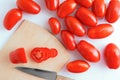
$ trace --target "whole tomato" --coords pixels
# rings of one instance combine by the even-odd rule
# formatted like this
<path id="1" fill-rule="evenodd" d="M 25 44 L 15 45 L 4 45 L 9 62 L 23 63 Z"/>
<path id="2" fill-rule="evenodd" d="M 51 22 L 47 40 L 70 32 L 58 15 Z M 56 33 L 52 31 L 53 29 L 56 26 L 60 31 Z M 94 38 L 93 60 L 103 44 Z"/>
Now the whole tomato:
<path id="1" fill-rule="evenodd" d="M 94 0 L 93 5 L 93 11 L 96 16 L 102 18 L 105 16 L 106 10 L 106 5 L 104 0 Z"/>
<path id="2" fill-rule="evenodd" d="M 73 0 L 67 0 L 65 1 L 61 4 L 60 5 L 57 11 L 57 15 L 61 18 L 65 18 L 66 16 L 70 14 L 76 9 L 77 5 L 77 3 Z"/>
<path id="3" fill-rule="evenodd" d="M 82 56 L 87 60 L 91 62 L 98 62 L 100 59 L 100 53 L 96 47 L 84 40 L 82 40 L 78 43 L 77 48 L 77 49 Z"/>
<path id="4" fill-rule="evenodd" d="M 11 30 L 14 26 L 22 17 L 22 11 L 20 9 L 14 8 L 15 9 L 10 9 L 12 10 L 8 11 L 4 18 L 4 22 L 2 23 L 4 23 L 4 27 L 8 30 Z"/>
<path id="5" fill-rule="evenodd" d="M 119 68 L 120 64 L 120 50 L 114 43 L 110 43 L 105 47 L 104 54 L 104 58 L 107 65 L 110 69 L 115 69 Z"/>
<path id="6" fill-rule="evenodd" d="M 32 0 L 17 0 L 16 5 L 17 3 L 18 8 L 28 13 L 34 14 L 38 14 L 40 11 L 41 10 L 40 5 L 39 5 L 35 2 Z"/>
<path id="7" fill-rule="evenodd" d="M 96 26 L 97 22 L 98 22 L 96 16 L 92 13 L 94 12 L 92 12 L 86 8 L 82 7 L 81 7 L 77 10 L 76 15 L 76 17 L 84 24 L 90 27 L 92 27 Z"/>
<path id="8" fill-rule="evenodd" d="M 74 50 L 76 47 L 76 43 L 74 39 L 74 35 L 68 31 L 66 30 L 62 30 L 61 33 L 61 37 L 63 42 L 67 49 L 72 50 Z"/>
<path id="9" fill-rule="evenodd" d="M 58 8 L 59 4 L 59 0 L 45 0 L 46 5 L 49 10 L 56 10 Z"/>
<path id="10" fill-rule="evenodd" d="M 51 17 L 48 22 L 49 22 L 49 24 L 53 34 L 58 34 L 60 32 L 61 28 L 60 22 L 55 18 L 53 17 Z"/>
<path id="11" fill-rule="evenodd" d="M 87 33 L 89 38 L 96 39 L 104 38 L 108 36 L 113 33 L 114 29 L 111 24 L 99 24 L 98 26 L 94 27 L 88 29 L 88 33 Z"/>
<path id="12" fill-rule="evenodd" d="M 65 22 L 69 30 L 69 31 L 78 36 L 84 36 L 85 34 L 85 29 L 81 23 L 79 22 L 80 21 L 75 18 L 76 17 L 69 16 L 68 15 L 65 19 Z"/>
<path id="13" fill-rule="evenodd" d="M 106 16 L 105 17 L 108 22 L 113 23 L 117 21 L 120 16 L 120 1 L 118 0 L 111 0 L 109 4 L 106 12 Z"/>
<path id="14" fill-rule="evenodd" d="M 86 61 L 80 60 L 74 60 L 76 61 L 69 62 L 67 65 L 67 70 L 73 73 L 79 73 L 84 72 L 88 70 L 90 66 Z"/>
<path id="15" fill-rule="evenodd" d="M 93 0 L 75 0 L 76 2 L 82 6 L 83 6 L 88 8 L 92 6 L 93 2 Z"/>

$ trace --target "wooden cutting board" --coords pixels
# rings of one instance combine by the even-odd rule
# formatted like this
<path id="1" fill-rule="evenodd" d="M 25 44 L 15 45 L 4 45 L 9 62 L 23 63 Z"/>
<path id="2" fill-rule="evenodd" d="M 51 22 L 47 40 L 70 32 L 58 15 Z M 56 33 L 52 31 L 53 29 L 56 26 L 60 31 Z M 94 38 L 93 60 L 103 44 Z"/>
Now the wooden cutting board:
<path id="1" fill-rule="evenodd" d="M 6 43 L 3 47 L 2 50 L 0 54 L 0 80 L 43 80 L 36 77 L 26 74 L 15 69 L 16 66 L 21 66 L 35 68 L 47 70 L 54 71 L 58 72 L 63 67 L 70 57 L 70 55 L 59 41 L 52 35 L 49 32 L 38 25 L 26 20 L 24 20 L 17 30 L 14 33 Z M 56 48 L 58 50 L 58 54 L 57 57 L 48 59 L 49 60 L 44 61 L 41 63 L 37 63 L 33 61 L 30 57 L 30 54 L 31 50 L 35 47 L 43 47 Z M 12 64 L 9 59 L 9 53 L 14 50 L 21 47 L 24 47 L 25 49 L 28 62 L 29 63 L 23 64 Z"/>

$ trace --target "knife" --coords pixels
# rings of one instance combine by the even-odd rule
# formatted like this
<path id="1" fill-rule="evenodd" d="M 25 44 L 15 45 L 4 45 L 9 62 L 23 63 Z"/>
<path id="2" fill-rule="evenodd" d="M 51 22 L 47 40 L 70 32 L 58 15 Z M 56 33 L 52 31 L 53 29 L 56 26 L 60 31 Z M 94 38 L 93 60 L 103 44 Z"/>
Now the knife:
<path id="1" fill-rule="evenodd" d="M 74 79 L 70 79 L 70 78 L 59 75 L 57 75 L 57 72 L 44 70 L 34 68 L 22 67 L 16 67 L 16 69 L 31 75 L 35 75 L 34 76 L 42 78 L 48 80 L 72 80 Z"/>

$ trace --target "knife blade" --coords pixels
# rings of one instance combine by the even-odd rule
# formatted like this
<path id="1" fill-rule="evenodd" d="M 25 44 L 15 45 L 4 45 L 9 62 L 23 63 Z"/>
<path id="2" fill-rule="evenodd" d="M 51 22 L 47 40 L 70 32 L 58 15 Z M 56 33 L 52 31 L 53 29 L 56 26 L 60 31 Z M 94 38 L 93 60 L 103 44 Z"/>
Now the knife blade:
<path id="1" fill-rule="evenodd" d="M 70 79 L 70 78 L 59 75 L 57 75 L 57 73 L 53 71 L 50 71 L 38 69 L 34 68 L 22 67 L 16 67 L 16 69 L 28 74 L 38 77 L 48 80 L 72 80 L 74 79 Z"/>

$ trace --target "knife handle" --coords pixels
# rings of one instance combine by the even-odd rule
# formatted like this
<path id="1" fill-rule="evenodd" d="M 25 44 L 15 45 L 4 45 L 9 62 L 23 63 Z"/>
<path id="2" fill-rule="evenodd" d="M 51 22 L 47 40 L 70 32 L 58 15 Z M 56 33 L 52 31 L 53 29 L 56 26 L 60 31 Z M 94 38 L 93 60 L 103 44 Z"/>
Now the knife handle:
<path id="1" fill-rule="evenodd" d="M 55 80 L 73 80 L 75 79 L 70 79 L 70 78 L 59 75 L 57 75 L 57 79 Z"/>

